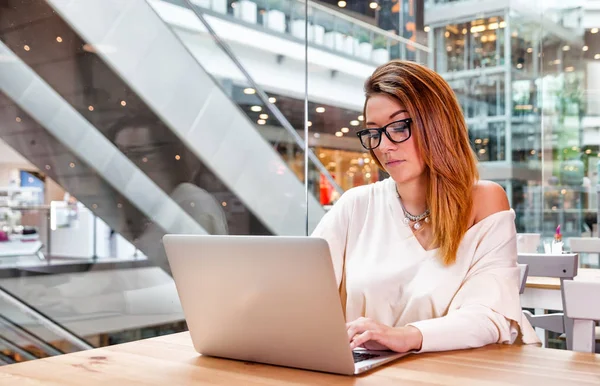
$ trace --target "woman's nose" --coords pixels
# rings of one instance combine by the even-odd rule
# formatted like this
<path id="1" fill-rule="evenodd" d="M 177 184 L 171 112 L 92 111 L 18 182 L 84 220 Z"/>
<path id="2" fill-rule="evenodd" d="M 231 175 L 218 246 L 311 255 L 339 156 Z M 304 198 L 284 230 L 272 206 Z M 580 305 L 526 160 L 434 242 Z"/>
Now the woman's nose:
<path id="1" fill-rule="evenodd" d="M 393 150 L 397 148 L 397 144 L 391 141 L 390 140 L 385 133 L 382 133 L 382 136 L 381 141 L 379 146 L 382 152 L 383 151 L 389 151 Z"/>

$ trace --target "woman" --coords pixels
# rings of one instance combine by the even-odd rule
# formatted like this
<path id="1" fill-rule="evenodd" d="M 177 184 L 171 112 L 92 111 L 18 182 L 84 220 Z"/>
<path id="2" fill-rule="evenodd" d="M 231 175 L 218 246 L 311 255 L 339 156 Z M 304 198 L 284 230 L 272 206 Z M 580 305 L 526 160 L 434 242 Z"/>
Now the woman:
<path id="1" fill-rule="evenodd" d="M 378 68 L 365 83 L 366 98 L 364 113 L 366 128 L 357 132 L 361 142 L 378 166 L 390 175 L 389 179 L 348 190 L 319 223 L 312 235 L 328 240 L 347 322 L 347 329 L 352 348 L 387 349 L 399 352 L 416 351 L 424 352 L 470 348 L 495 343 L 514 343 L 517 338 L 524 343 L 539 343 L 531 326 L 522 315 L 519 297 L 519 271 L 517 264 L 515 217 L 503 188 L 493 182 L 479 181 L 475 158 L 469 144 L 466 123 L 452 89 L 438 74 L 413 62 L 393 61 Z"/>

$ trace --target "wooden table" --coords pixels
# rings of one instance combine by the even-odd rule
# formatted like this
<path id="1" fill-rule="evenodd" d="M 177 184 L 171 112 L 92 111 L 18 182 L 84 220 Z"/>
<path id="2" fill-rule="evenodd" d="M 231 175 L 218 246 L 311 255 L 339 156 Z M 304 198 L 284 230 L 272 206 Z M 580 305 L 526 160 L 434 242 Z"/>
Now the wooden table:
<path id="1" fill-rule="evenodd" d="M 491 345 L 480 349 L 413 355 L 402 358 L 386 366 L 357 377 L 344 376 L 199 356 L 194 350 L 188 332 L 54 357 L 46 359 L 0 367 L 0 385 L 169 385 L 302 385 L 420 385 L 472 385 L 477 386 L 530 385 L 600 385 L 600 355 L 579 353 L 528 346 Z"/>

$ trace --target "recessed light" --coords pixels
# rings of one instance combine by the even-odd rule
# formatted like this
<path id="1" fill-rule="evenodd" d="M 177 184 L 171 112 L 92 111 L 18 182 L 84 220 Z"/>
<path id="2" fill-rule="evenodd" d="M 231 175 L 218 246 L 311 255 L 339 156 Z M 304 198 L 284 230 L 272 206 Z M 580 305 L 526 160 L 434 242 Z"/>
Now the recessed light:
<path id="1" fill-rule="evenodd" d="M 257 119 L 257 123 L 260 125 L 265 125 L 266 123 L 267 122 L 263 119 L 259 119 L 258 121 Z"/>
<path id="2" fill-rule="evenodd" d="M 597 28 L 592 28 L 590 32 L 593 34 L 594 34 L 598 33 L 599 29 Z"/>
<path id="3" fill-rule="evenodd" d="M 180 155 L 176 154 L 178 155 L 175 155 L 175 159 L 178 160 L 182 159 L 181 158 Z"/>
<path id="4" fill-rule="evenodd" d="M 310 127 L 312 126 L 312 122 L 311 121 L 307 121 L 307 126 Z"/>
<path id="5" fill-rule="evenodd" d="M 325 112 L 325 108 L 323 107 L 317 107 L 316 110 L 317 113 L 323 113 Z"/>
<path id="6" fill-rule="evenodd" d="M 224 201 L 221 203 L 223 207 L 226 207 L 227 206 L 227 202 Z"/>
<path id="7" fill-rule="evenodd" d="M 523 64 L 519 63 L 518 65 L 517 63 L 517 68 L 520 69 L 523 67 Z"/>
<path id="8" fill-rule="evenodd" d="M 598 60 L 599 58 L 600 60 L 600 54 L 596 54 L 594 57 L 594 59 Z"/>
<path id="9" fill-rule="evenodd" d="M 72 162 L 69 164 L 70 168 L 74 168 L 75 167 L 75 163 Z"/>
<path id="10" fill-rule="evenodd" d="M 350 120 L 350 125 L 355 126 L 357 126 L 361 123 L 357 120 L 352 120 L 351 122 Z"/>
<path id="11" fill-rule="evenodd" d="M 251 95 L 255 94 L 256 92 L 256 90 L 252 88 L 246 88 L 243 90 L 244 94 Z"/>
<path id="12" fill-rule="evenodd" d="M 120 203 L 118 203 L 117 206 L 118 208 L 122 208 L 122 204 Z"/>
<path id="13" fill-rule="evenodd" d="M 430 32 L 430 28 L 431 29 L 429 26 L 425 26 L 424 28 L 424 32 Z"/>
<path id="14" fill-rule="evenodd" d="M 120 102 L 121 106 L 125 107 L 127 104 L 125 100 L 123 100 Z"/>
<path id="15" fill-rule="evenodd" d="M 374 1 L 370 3 L 369 6 L 372 9 L 377 9 L 378 7 L 378 6 L 377 2 L 374 2 Z"/>
<path id="16" fill-rule="evenodd" d="M 314 138 L 320 138 L 320 133 L 315 133 L 313 134 Z"/>
<path id="17" fill-rule="evenodd" d="M 347 133 L 349 132 L 349 128 L 345 127 L 344 127 L 339 130 L 343 133 Z"/>
<path id="18" fill-rule="evenodd" d="M 96 208 L 97 210 L 98 206 L 97 204 L 93 204 L 92 206 L 95 210 Z"/>
<path id="19" fill-rule="evenodd" d="M 335 133 L 335 136 L 338 137 L 342 137 L 343 135 L 343 133 L 339 131 Z"/>
<path id="20" fill-rule="evenodd" d="M 533 48 L 528 48 L 527 51 L 527 53 L 532 53 L 533 52 Z"/>
<path id="21" fill-rule="evenodd" d="M 342 8 L 346 7 L 347 3 L 345 2 L 347 1 L 341 0 L 339 2 L 338 0 L 338 5 L 341 9 Z"/>
<path id="22" fill-rule="evenodd" d="M 566 67 L 565 70 L 567 72 L 572 72 L 574 71 L 574 67 L 572 66 L 568 66 L 570 67 Z"/>
<path id="23" fill-rule="evenodd" d="M 363 115 L 359 115 L 358 118 L 359 121 L 364 121 L 364 116 Z"/>
<path id="24" fill-rule="evenodd" d="M 273 104 L 276 103 L 277 99 L 274 97 L 270 97 L 269 100 L 269 102 Z"/>
<path id="25" fill-rule="evenodd" d="M 259 112 L 262 111 L 262 107 L 257 105 L 251 107 L 251 111 L 255 112 Z"/>
<path id="26" fill-rule="evenodd" d="M 25 46 L 23 47 L 25 51 L 30 51 L 30 46 L 27 45 L 23 45 Z"/>
<path id="27" fill-rule="evenodd" d="M 582 51 L 586 52 L 587 51 L 589 50 L 589 47 L 586 45 L 582 47 Z"/>
<path id="28" fill-rule="evenodd" d="M 18 123 L 22 122 L 22 119 L 20 117 L 16 117 L 16 122 Z"/>
<path id="29" fill-rule="evenodd" d="M 89 107 L 88 105 L 88 110 L 90 111 L 94 111 L 94 107 L 90 105 Z"/>
<path id="30" fill-rule="evenodd" d="M 570 50 L 570 46 L 566 45 L 562 47 L 563 52 L 564 51 L 568 51 Z"/>
<path id="31" fill-rule="evenodd" d="M 147 157 L 143 157 L 142 160 L 143 163 L 147 163 L 148 162 L 148 158 Z"/>
<path id="32" fill-rule="evenodd" d="M 261 115 L 260 113 L 259 118 L 265 120 L 269 118 L 269 115 L 264 113 L 262 114 Z"/>
<path id="33" fill-rule="evenodd" d="M 52 169 L 51 168 L 51 166 L 49 165 L 45 165 L 45 169 L 48 170 Z"/>
<path id="34" fill-rule="evenodd" d="M 62 37 L 58 36 L 57 35 L 56 40 L 59 44 L 60 43 L 63 41 Z"/>

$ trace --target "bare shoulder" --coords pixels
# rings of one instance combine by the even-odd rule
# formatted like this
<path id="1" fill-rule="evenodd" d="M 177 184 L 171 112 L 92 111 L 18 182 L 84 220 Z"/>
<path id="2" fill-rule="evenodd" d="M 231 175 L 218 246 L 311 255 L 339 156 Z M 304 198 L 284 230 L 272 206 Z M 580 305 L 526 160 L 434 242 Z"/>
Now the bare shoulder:
<path id="1" fill-rule="evenodd" d="M 498 184 L 494 182 L 485 180 L 480 180 L 474 185 L 473 192 L 473 220 L 472 224 L 475 224 L 493 214 L 510 209 L 509 201 L 505 190 Z"/>

